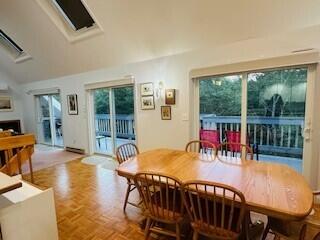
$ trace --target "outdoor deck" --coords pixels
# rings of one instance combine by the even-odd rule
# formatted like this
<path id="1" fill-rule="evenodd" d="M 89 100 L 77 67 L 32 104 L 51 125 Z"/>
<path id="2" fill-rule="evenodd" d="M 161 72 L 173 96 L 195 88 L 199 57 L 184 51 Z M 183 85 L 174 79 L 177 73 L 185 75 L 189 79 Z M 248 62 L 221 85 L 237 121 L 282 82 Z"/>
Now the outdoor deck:
<path id="1" fill-rule="evenodd" d="M 111 137 L 102 137 L 104 138 L 96 139 L 96 149 L 95 149 L 97 153 L 109 153 L 111 154 L 113 150 L 112 149 L 112 141 Z M 116 145 L 117 147 L 123 144 L 130 143 L 128 142 L 133 142 L 134 144 L 134 140 L 126 139 L 117 138 L 116 141 Z"/>
<path id="2" fill-rule="evenodd" d="M 258 145 L 259 151 L 259 160 L 262 161 L 279 163 L 288 165 L 297 171 L 302 172 L 303 131 L 304 119 L 300 117 L 263 117 L 255 116 L 253 117 L 248 117 L 247 130 L 250 144 L 254 144 Z M 200 122 L 202 129 L 213 130 L 219 131 L 220 135 L 220 142 L 224 141 L 225 130 L 241 131 L 241 121 L 240 117 L 228 116 L 219 117 L 210 115 L 201 115 Z M 96 135 L 96 151 L 103 153 L 112 153 L 110 116 L 106 114 L 100 114 L 95 117 Z M 134 119 L 133 115 L 116 115 L 116 134 L 118 137 L 116 140 L 116 146 L 126 143 L 135 141 Z"/>

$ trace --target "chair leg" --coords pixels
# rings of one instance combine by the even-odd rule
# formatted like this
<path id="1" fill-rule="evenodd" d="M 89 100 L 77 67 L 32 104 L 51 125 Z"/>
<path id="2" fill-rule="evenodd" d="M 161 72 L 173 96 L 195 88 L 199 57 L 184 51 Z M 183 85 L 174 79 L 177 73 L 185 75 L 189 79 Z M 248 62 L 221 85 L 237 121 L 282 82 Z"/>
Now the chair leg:
<path id="1" fill-rule="evenodd" d="M 264 230 L 261 240 L 265 240 L 269 232 L 270 228 L 269 222 L 268 222 Z"/>
<path id="2" fill-rule="evenodd" d="M 193 235 L 193 236 L 192 240 L 198 240 L 198 232 L 194 230 Z"/>
<path id="3" fill-rule="evenodd" d="M 149 217 L 148 216 L 146 225 L 145 230 L 145 240 L 148 240 L 150 233 L 151 222 L 151 218 Z"/>
<path id="4" fill-rule="evenodd" d="M 180 226 L 178 222 L 176 225 L 176 239 L 179 240 L 181 239 Z"/>
<path id="5" fill-rule="evenodd" d="M 123 210 L 125 212 L 128 201 L 129 195 L 131 191 L 131 186 L 132 185 L 128 184 L 126 194 L 124 203 Z"/>

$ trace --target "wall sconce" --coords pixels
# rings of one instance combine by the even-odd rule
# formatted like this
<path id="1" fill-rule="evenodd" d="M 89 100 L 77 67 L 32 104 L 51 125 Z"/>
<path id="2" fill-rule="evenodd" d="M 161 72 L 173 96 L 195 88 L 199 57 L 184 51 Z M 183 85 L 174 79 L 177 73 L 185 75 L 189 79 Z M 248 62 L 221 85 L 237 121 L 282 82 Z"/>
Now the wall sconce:
<path id="1" fill-rule="evenodd" d="M 160 81 L 159 80 L 158 85 L 155 89 L 155 92 L 156 98 L 161 98 L 162 92 L 164 88 L 164 85 L 162 81 Z"/>

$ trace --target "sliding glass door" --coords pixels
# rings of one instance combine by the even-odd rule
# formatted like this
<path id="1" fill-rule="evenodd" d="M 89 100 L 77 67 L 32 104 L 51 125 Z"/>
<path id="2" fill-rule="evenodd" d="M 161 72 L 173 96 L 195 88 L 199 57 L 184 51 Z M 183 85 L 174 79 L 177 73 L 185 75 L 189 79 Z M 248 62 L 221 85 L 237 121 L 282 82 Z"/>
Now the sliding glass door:
<path id="1" fill-rule="evenodd" d="M 248 90 L 247 127 L 251 142 L 258 145 L 259 155 L 259 159 L 263 161 L 268 161 L 286 164 L 292 167 L 302 173 L 302 164 L 304 139 L 303 135 L 305 116 L 306 98 L 307 76 L 307 68 L 295 68 L 293 69 L 285 69 L 270 71 L 257 72 L 248 74 Z"/>
<path id="2" fill-rule="evenodd" d="M 134 117 L 134 91 L 133 86 L 124 86 L 126 87 L 108 88 L 103 88 L 92 90 L 94 110 L 94 151 L 97 153 L 109 155 L 115 155 L 116 148 L 121 145 L 130 142 L 135 142 Z"/>
<path id="3" fill-rule="evenodd" d="M 62 126 L 62 116 L 60 96 L 59 94 L 48 94 L 46 95 L 42 95 L 36 96 L 37 109 L 38 129 L 37 134 L 38 132 L 38 142 L 44 144 L 55 146 L 63 147 Z"/>
<path id="4" fill-rule="evenodd" d="M 217 144 L 225 142 L 238 142 L 252 147 L 254 151 L 254 158 L 262 161 L 275 162 L 288 165 L 299 172 L 302 172 L 303 160 L 303 149 L 305 145 L 304 132 L 306 113 L 307 80 L 308 72 L 308 67 L 297 67 L 295 68 L 290 68 L 256 72 L 248 72 L 236 75 L 203 77 L 199 79 L 199 106 L 200 128 L 199 137 L 203 138 L 202 132 L 209 132 L 213 142 Z"/>
<path id="5" fill-rule="evenodd" d="M 213 138 L 207 139 L 218 145 L 224 141 L 228 130 L 240 133 L 241 129 L 241 99 L 242 79 L 241 75 L 229 75 L 231 76 L 211 77 L 202 78 L 199 84 L 200 96 L 200 136 L 204 131 L 202 130 L 212 130 L 206 132 L 211 133 L 212 137 Z"/>

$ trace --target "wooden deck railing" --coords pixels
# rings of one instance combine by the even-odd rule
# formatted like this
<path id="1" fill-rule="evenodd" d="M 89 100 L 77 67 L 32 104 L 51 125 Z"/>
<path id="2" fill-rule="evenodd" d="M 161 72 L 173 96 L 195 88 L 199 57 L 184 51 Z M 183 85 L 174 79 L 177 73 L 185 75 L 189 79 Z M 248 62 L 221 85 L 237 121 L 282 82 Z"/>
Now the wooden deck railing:
<path id="1" fill-rule="evenodd" d="M 134 117 L 133 115 L 125 115 L 117 114 L 116 117 L 116 125 L 115 123 L 116 129 L 115 128 L 116 136 L 120 138 L 133 139 L 135 139 Z M 95 117 L 95 122 L 96 134 L 99 135 L 107 136 L 111 136 L 111 128 L 110 115 L 108 114 L 96 114 Z"/>
<path id="2" fill-rule="evenodd" d="M 287 153 L 301 156 L 303 147 L 303 141 L 304 117 L 271 117 L 249 116 L 247 120 L 247 130 L 251 145 L 252 144 L 260 145 L 259 146 L 260 151 L 265 151 L 279 153 Z M 232 130 L 239 131 L 241 127 L 241 120 L 239 116 L 223 116 L 201 115 L 200 118 L 201 127 L 204 129 L 220 130 L 220 141 L 224 141 L 225 131 L 228 130 Z M 134 115 L 116 115 L 116 136 L 120 138 L 131 139 L 135 139 L 134 119 Z M 110 114 L 97 114 L 95 117 L 96 135 L 111 136 L 111 131 Z"/>
<path id="3" fill-rule="evenodd" d="M 284 153 L 302 155 L 303 141 L 304 117 L 271 117 L 249 116 L 247 119 L 247 131 L 250 139 L 250 143 L 259 145 L 260 151 L 264 151 Z M 201 127 L 205 129 L 219 130 L 220 134 L 220 141 L 223 141 L 226 130 L 240 131 L 241 125 L 241 119 L 237 116 L 223 116 L 201 115 L 200 119 Z"/>

